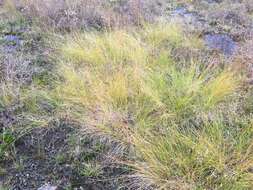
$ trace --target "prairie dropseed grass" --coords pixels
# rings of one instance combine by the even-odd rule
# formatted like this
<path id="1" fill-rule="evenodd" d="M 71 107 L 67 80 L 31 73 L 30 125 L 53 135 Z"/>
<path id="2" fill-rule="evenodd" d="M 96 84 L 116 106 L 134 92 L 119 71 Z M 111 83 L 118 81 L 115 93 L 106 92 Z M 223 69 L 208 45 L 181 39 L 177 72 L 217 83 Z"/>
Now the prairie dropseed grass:
<path id="1" fill-rule="evenodd" d="M 78 34 L 77 37 L 67 36 L 65 41 L 59 46 L 58 61 L 59 71 L 64 79 L 52 93 L 61 101 L 62 110 L 68 110 L 68 114 L 82 125 L 99 135 L 107 135 L 119 142 L 133 147 L 136 155 L 135 161 L 129 164 L 137 172 L 134 176 L 159 189 L 228 189 L 235 188 L 248 189 L 251 185 L 252 174 L 248 171 L 252 165 L 251 134 L 252 124 L 244 125 L 240 129 L 227 124 L 223 116 L 230 101 L 237 98 L 237 92 L 241 84 L 240 77 L 228 67 L 222 68 L 215 66 L 206 66 L 202 63 L 197 61 L 189 61 L 189 65 L 174 61 L 171 53 L 171 49 L 184 47 L 185 43 L 189 46 L 191 41 L 195 42 L 194 37 L 190 40 L 179 27 L 173 24 L 162 24 L 161 25 L 145 26 L 141 29 L 133 29 L 96 33 L 90 33 Z M 145 183 L 133 184 L 141 189 Z M 193 125 L 189 124 L 191 120 L 200 120 Z M 238 140 L 244 138 L 249 139 L 244 141 Z M 239 130 L 237 134 L 233 132 Z"/>

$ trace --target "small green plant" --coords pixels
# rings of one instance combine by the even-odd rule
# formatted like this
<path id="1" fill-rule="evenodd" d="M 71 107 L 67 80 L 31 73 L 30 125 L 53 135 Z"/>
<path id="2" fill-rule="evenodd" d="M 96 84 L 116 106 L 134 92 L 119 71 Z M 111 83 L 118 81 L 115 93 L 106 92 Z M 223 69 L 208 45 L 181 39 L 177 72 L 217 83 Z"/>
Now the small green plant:
<path id="1" fill-rule="evenodd" d="M 55 159 L 58 164 L 62 164 L 66 162 L 67 159 L 65 154 L 61 153 L 60 153 L 56 155 Z"/>
<path id="2" fill-rule="evenodd" d="M 97 176 L 101 175 L 102 171 L 101 166 L 96 163 L 84 163 L 80 166 L 79 170 L 79 174 L 82 176 L 87 177 L 99 177 Z"/>
<path id="3" fill-rule="evenodd" d="M 9 188 L 0 184 L 0 189 L 3 190 L 8 190 Z"/>
<path id="4" fill-rule="evenodd" d="M 14 166 L 17 171 L 22 172 L 24 170 L 24 166 L 23 159 L 21 158 L 19 159 L 14 162 Z"/>
<path id="5" fill-rule="evenodd" d="M 7 172 L 6 169 L 2 167 L 0 167 L 0 176 L 5 176 L 6 175 L 6 172 Z M 1 186 L 0 186 L 1 187 Z M 1 188 L 0 188 L 1 189 Z"/>
<path id="6" fill-rule="evenodd" d="M 5 153 L 11 145 L 15 142 L 15 138 L 14 134 L 10 131 L 9 130 L 5 130 L 1 133 L 0 134 L 0 158 L 2 158 L 3 157 Z"/>

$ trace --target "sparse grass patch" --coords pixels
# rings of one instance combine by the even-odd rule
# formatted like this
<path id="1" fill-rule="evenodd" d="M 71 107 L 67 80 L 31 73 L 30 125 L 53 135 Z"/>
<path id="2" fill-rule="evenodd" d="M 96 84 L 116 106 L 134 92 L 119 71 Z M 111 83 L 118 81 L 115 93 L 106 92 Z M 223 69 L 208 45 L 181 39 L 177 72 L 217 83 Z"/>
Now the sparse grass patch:
<path id="1" fill-rule="evenodd" d="M 55 156 L 55 160 L 57 164 L 64 164 L 67 160 L 66 155 L 62 153 L 60 153 Z"/>
<path id="2" fill-rule="evenodd" d="M 0 170 L 0 176 L 2 176 L 6 175 L 6 171 L 1 165 Z M 1 188 L 1 184 L 0 186 Z"/>
<path id="3" fill-rule="evenodd" d="M 1 27 L 0 36 L 1 40 L 0 47 L 1 51 L 0 60 L 0 129 L 1 143 L 0 152 L 1 156 L 0 163 L 5 159 L 10 159 L 8 152 L 12 151 L 9 149 L 14 146 L 15 141 L 25 134 L 28 133 L 31 128 L 37 126 L 44 126 L 47 124 L 49 116 L 47 112 L 50 108 L 49 103 L 46 102 L 45 96 L 43 96 L 43 100 L 39 95 L 38 90 L 33 87 L 33 78 L 38 70 L 32 64 L 30 60 L 37 56 L 31 52 L 27 53 L 23 44 L 23 39 L 28 38 L 28 34 L 24 34 L 25 29 L 27 29 L 29 24 L 19 13 L 13 16 L 11 11 L 7 11 L 5 17 L 0 16 Z M 29 47 L 30 51 L 33 48 Z"/>
<path id="4" fill-rule="evenodd" d="M 2 130 L 4 131 L 0 133 L 0 140 L 1 144 L 0 149 L 0 160 L 4 158 L 3 157 L 5 156 L 5 153 L 9 147 L 10 146 L 14 143 L 15 139 L 15 137 L 13 133 L 9 130 Z"/>
<path id="5" fill-rule="evenodd" d="M 1 185 L 0 183 L 0 189 L 3 190 L 8 190 L 9 188 Z"/>

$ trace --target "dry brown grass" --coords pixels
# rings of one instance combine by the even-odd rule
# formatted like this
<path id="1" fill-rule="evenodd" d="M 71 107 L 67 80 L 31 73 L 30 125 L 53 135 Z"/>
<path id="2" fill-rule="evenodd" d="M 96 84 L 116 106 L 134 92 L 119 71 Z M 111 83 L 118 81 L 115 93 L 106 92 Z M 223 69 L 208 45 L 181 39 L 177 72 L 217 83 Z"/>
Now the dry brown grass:
<path id="1" fill-rule="evenodd" d="M 112 1 L 102 0 L 66 0 L 68 1 L 60 0 L 22 0 L 22 5 L 24 14 L 31 18 L 35 18 L 40 20 L 40 24 L 44 23 L 47 27 L 49 23 L 49 25 L 62 30 L 67 29 L 67 30 L 71 29 L 84 28 L 86 29 L 92 27 L 98 29 L 108 28 L 115 27 L 123 27 L 127 25 L 138 25 L 146 21 L 153 21 L 159 16 L 163 13 L 163 9 L 167 6 L 166 5 L 164 0 L 147 1 L 139 0 L 131 0 L 127 1 L 121 0 Z"/>

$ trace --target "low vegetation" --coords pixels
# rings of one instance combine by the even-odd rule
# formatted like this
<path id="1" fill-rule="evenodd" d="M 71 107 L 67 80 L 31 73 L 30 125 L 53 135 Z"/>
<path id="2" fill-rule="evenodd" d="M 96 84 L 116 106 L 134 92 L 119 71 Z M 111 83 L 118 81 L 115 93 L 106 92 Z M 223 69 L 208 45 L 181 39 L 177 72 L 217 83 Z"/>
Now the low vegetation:
<path id="1" fill-rule="evenodd" d="M 23 163 L 14 156 L 19 153 L 15 148 L 19 142 L 20 138 L 29 138 L 30 131 L 38 129 L 44 131 L 46 140 L 50 139 L 50 144 L 37 142 L 36 156 L 41 160 L 50 158 L 48 163 L 56 165 L 62 170 L 67 171 L 71 168 L 71 177 L 77 175 L 79 179 L 89 181 L 114 181 L 117 177 L 117 185 L 106 189 L 114 189 L 120 187 L 124 189 L 197 190 L 251 190 L 253 185 L 253 124 L 252 115 L 253 111 L 251 77 L 251 72 L 250 40 L 230 59 L 217 53 L 209 52 L 198 32 L 190 32 L 179 22 L 173 20 L 167 21 L 163 14 L 174 9 L 177 5 L 183 6 L 190 5 L 197 10 L 208 5 L 206 2 L 187 1 L 173 2 L 165 9 L 168 2 L 148 1 L 65 1 L 60 3 L 56 1 L 35 1 L 5 2 L 5 10 L 16 14 L 8 17 L 8 22 L 1 19 L 1 48 L 11 47 L 11 51 L 1 53 L 0 84 L 0 177 L 9 171 L 2 166 L 10 157 L 18 163 Z M 11 35 L 11 44 L 7 44 L 5 36 Z M 151 9 L 152 6 L 161 7 L 160 12 Z M 22 28 L 27 28 L 27 35 L 19 32 Z M 68 183 L 67 188 L 79 187 Z M 127 14 L 120 9 L 127 6 Z M 105 176 L 109 171 L 118 175 L 113 175 Z M 221 5 L 229 5 L 226 0 Z M 19 49 L 14 49 L 22 41 Z M 25 170 L 22 164 L 19 170 Z M 35 146 L 33 140 L 30 147 Z M 51 27 L 45 30 L 45 26 Z"/>

